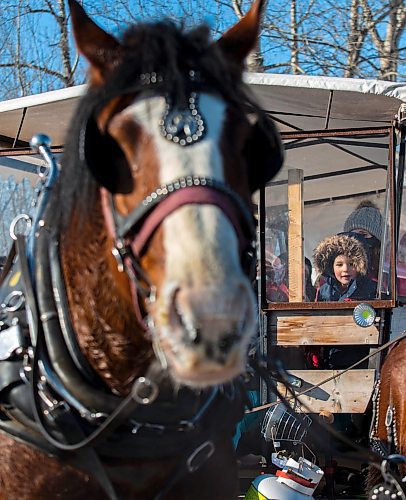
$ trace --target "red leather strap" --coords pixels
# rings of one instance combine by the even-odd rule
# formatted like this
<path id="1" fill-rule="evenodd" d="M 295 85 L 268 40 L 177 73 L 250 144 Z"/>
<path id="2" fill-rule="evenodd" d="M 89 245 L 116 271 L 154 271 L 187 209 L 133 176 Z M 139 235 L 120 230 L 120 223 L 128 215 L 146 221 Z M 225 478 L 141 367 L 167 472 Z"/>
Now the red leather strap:
<path id="1" fill-rule="evenodd" d="M 132 249 L 136 255 L 140 255 L 148 241 L 165 218 L 181 206 L 195 204 L 204 204 L 216 206 L 222 210 L 231 222 L 237 234 L 238 239 L 240 243 L 240 247 L 245 248 L 248 242 L 237 216 L 237 212 L 233 203 L 225 194 L 207 186 L 191 186 L 175 192 L 162 201 L 147 217 L 131 243 Z"/>

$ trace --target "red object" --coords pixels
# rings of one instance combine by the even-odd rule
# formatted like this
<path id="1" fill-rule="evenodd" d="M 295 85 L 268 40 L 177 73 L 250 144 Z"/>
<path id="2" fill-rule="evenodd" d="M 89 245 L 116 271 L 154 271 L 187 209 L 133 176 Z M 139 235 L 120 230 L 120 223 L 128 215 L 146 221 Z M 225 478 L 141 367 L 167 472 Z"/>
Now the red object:
<path id="1" fill-rule="evenodd" d="M 304 350 L 305 356 L 309 365 L 313 368 L 317 369 L 321 369 L 322 367 L 322 357 L 321 348 L 316 346 L 309 347 L 305 346 Z"/>
<path id="2" fill-rule="evenodd" d="M 319 368 L 320 366 L 319 359 L 317 355 L 316 354 L 312 354 L 311 359 L 312 364 L 315 368 Z"/>
<path id="3" fill-rule="evenodd" d="M 281 470 L 277 470 L 276 472 L 276 476 L 292 480 L 301 485 L 310 488 L 315 488 L 317 485 L 317 483 L 314 483 L 310 480 L 305 479 L 300 477 L 295 474 L 293 474 L 287 473 Z"/>

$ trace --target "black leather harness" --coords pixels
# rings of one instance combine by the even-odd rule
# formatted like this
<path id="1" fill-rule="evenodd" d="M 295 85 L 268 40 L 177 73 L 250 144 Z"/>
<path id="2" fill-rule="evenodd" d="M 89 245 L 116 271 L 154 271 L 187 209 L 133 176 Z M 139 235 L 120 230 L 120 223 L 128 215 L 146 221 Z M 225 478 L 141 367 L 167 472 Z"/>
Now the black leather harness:
<path id="1" fill-rule="evenodd" d="M 0 430 L 20 441 L 71 464 L 87 472 L 97 481 L 110 499 L 118 499 L 103 463 L 103 459 L 160 459 L 176 457 L 178 465 L 156 498 L 162 498 L 181 477 L 198 469 L 216 450 L 217 441 L 228 433 L 231 437 L 232 429 L 243 416 L 246 400 L 243 385 L 239 380 L 209 389 L 196 391 L 187 388 L 175 389 L 169 376 L 157 362 L 152 363 L 147 373 L 136 380 L 128 397 L 121 397 L 112 393 L 92 369 L 80 351 L 69 317 L 69 311 L 59 259 L 59 241 L 47 228 L 46 217 L 34 225 L 30 238 L 35 238 L 34 244 L 23 236 L 17 236 L 0 281 Z M 136 482 L 124 467 L 119 479 Z"/>

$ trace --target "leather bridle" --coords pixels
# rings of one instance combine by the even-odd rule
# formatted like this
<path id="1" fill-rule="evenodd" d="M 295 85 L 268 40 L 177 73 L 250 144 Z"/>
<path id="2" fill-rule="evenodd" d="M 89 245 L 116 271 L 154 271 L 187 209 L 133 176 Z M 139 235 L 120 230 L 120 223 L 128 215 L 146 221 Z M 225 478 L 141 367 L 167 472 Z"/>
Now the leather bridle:
<path id="1" fill-rule="evenodd" d="M 108 232 L 114 243 L 112 252 L 116 259 L 119 271 L 126 271 L 130 279 L 134 307 L 139 322 L 145 331 L 147 327 L 143 317 L 139 298 L 153 301 L 155 291 L 146 273 L 142 268 L 140 260 L 148 245 L 149 241 L 166 217 L 182 206 L 193 204 L 216 206 L 224 213 L 231 223 L 236 233 L 239 244 L 239 248 L 242 267 L 245 273 L 252 278 L 252 274 L 255 269 L 255 228 L 253 218 L 246 204 L 237 193 L 224 183 L 210 178 L 197 176 L 189 176 L 178 179 L 170 184 L 162 185 L 143 199 L 141 203 L 131 211 L 129 215 L 125 217 L 119 214 L 116 208 L 112 194 L 104 188 L 100 188 L 102 208 Z"/>

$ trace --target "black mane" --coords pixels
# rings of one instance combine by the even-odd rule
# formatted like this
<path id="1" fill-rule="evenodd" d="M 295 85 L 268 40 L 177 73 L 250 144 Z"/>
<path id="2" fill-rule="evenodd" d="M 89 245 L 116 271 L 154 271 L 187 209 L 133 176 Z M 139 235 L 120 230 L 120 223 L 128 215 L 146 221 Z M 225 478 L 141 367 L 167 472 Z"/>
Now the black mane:
<path id="1" fill-rule="evenodd" d="M 67 134 L 60 178 L 51 200 L 49 213 L 52 219 L 52 226 L 61 231 L 68 224 L 72 210 L 76 207 L 84 216 L 92 205 L 96 191 L 96 182 L 89 169 L 83 154 L 83 134 L 84 126 L 98 109 L 102 108 L 113 96 L 130 93 L 150 92 L 169 95 L 172 100 L 180 102 L 193 90 L 207 89 L 216 92 L 228 102 L 261 115 L 262 111 L 252 100 L 245 85 L 241 82 L 241 68 L 234 62 L 229 60 L 218 45 L 211 40 L 208 27 L 204 25 L 189 31 L 171 21 L 167 20 L 156 23 L 141 23 L 133 26 L 124 33 L 121 41 L 122 49 L 118 55 L 115 68 L 103 86 L 98 88 L 90 87 L 85 96 L 80 100 Z M 154 73 L 162 77 L 162 81 L 146 86 L 140 75 Z M 195 78 L 189 77 L 192 70 Z M 101 143 L 93 146 L 102 147 Z"/>

